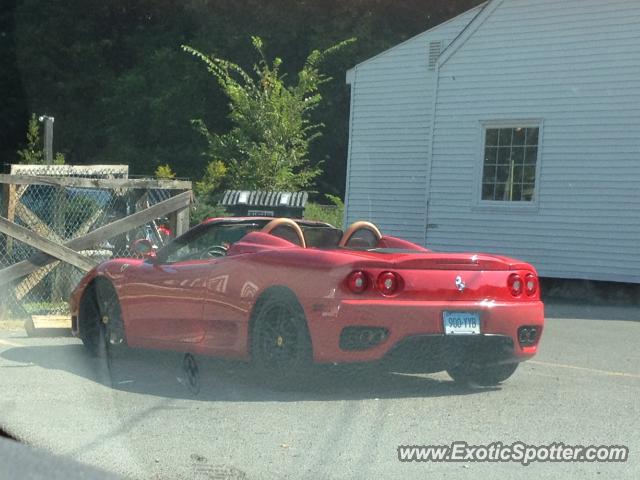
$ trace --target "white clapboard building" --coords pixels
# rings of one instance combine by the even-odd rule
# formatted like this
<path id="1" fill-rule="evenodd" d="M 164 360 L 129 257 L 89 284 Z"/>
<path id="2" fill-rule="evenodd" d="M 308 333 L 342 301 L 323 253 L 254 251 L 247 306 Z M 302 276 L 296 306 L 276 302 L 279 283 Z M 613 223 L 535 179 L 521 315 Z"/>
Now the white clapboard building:
<path id="1" fill-rule="evenodd" d="M 477 251 L 501 253 L 532 262 L 546 277 L 640 282 L 640 0 L 492 0 L 355 66 L 346 74 L 351 93 L 349 156 L 346 189 L 346 222 L 364 219 L 377 223 L 384 232 L 401 236 L 440 251 Z"/>

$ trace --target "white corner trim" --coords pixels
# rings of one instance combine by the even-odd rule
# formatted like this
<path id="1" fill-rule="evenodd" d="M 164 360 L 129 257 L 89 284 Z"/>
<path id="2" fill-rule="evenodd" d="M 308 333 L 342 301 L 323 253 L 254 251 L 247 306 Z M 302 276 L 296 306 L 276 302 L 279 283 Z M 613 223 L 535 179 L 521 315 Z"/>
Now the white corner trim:
<path id="1" fill-rule="evenodd" d="M 349 202 L 350 188 L 351 170 L 352 154 L 353 132 L 354 111 L 355 107 L 356 81 L 355 83 L 357 72 L 357 67 L 349 70 L 353 75 L 352 82 L 347 82 L 350 86 L 350 105 L 349 118 L 348 135 L 347 158 L 344 201 L 343 224 L 343 229 L 347 227 L 347 220 L 349 217 Z"/>
<path id="2" fill-rule="evenodd" d="M 354 67 L 346 71 L 346 84 L 351 85 L 354 83 L 355 79 L 355 71 L 357 67 Z"/>
<path id="3" fill-rule="evenodd" d="M 505 0 L 489 0 L 489 3 L 484 4 L 484 8 L 480 11 L 462 31 L 445 49 L 441 54 L 438 60 L 438 66 L 443 66 L 448 60 L 478 29 L 484 22 Z"/>

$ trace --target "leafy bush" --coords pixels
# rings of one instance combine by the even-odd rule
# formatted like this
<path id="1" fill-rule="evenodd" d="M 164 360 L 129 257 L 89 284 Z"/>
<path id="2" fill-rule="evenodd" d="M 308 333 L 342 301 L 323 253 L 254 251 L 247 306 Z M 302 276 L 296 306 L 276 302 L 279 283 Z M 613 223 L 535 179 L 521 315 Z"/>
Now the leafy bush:
<path id="1" fill-rule="evenodd" d="M 304 219 L 319 221 L 328 223 L 338 228 L 343 228 L 344 207 L 344 203 L 339 197 L 331 195 L 325 195 L 334 205 L 323 205 L 313 202 L 307 203 L 304 213 Z"/>
<path id="2" fill-rule="evenodd" d="M 169 164 L 165 164 L 163 165 L 159 165 L 156 170 L 155 172 L 155 176 L 160 179 L 174 179 L 176 176 Z"/>
<path id="3" fill-rule="evenodd" d="M 197 200 L 190 213 L 190 222 L 191 226 L 196 225 L 209 218 L 226 217 L 230 215 L 223 206 L 209 203 L 199 200 Z"/>

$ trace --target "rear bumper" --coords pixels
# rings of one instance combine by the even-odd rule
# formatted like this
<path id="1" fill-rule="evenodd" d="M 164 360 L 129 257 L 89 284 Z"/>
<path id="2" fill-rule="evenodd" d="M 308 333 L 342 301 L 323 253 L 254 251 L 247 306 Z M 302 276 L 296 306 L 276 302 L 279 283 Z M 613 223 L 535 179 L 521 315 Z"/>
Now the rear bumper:
<path id="1" fill-rule="evenodd" d="M 514 342 L 510 337 L 499 335 L 478 335 L 458 336 L 436 335 L 422 335 L 408 337 L 395 344 L 381 360 L 384 365 L 396 371 L 410 373 L 425 373 L 442 371 L 468 360 L 481 364 L 495 364 L 517 362 L 526 359 L 514 356 Z"/>
<path id="2" fill-rule="evenodd" d="M 321 304 L 305 305 L 314 352 L 314 360 L 318 363 L 341 363 L 374 361 L 397 355 L 394 351 L 401 351 L 418 337 L 418 352 L 430 350 L 440 352 L 439 357 L 480 354 L 490 357 L 493 352 L 496 361 L 522 361 L 536 354 L 538 342 L 530 346 L 521 346 L 518 341 L 518 329 L 522 326 L 536 326 L 542 334 L 544 322 L 544 307 L 541 301 L 504 303 L 487 301 L 479 302 L 431 302 L 384 300 L 349 300 Z M 340 337 L 343 329 L 350 327 L 369 327 L 384 328 L 387 334 L 383 342 L 364 350 L 346 350 L 340 347 Z M 473 311 L 479 313 L 481 335 L 463 336 L 444 336 L 443 311 Z M 408 353 L 409 357 L 417 355 L 413 346 L 414 354 Z"/>

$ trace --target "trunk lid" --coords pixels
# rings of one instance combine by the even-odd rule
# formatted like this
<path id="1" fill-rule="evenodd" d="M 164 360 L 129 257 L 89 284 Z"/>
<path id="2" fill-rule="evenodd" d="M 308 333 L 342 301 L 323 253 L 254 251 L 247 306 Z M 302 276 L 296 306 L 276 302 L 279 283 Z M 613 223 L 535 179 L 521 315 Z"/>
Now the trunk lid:
<path id="1" fill-rule="evenodd" d="M 360 260 L 352 263 L 355 269 L 362 269 L 368 273 L 373 285 L 380 272 L 393 271 L 401 277 L 401 287 L 394 297 L 400 300 L 445 301 L 511 301 L 518 300 L 529 301 L 539 298 L 524 295 L 516 298 L 511 295 L 508 285 L 508 277 L 516 272 L 523 278 L 528 273 L 536 274 L 535 269 L 530 265 L 521 261 L 502 256 L 476 253 L 395 252 L 383 251 L 350 251 L 349 255 Z M 381 295 L 373 287 L 368 294 L 373 298 Z"/>
<path id="2" fill-rule="evenodd" d="M 367 251 L 344 251 L 349 255 L 364 260 L 368 264 L 378 264 L 382 268 L 385 264 L 388 268 L 428 270 L 467 270 L 471 271 L 530 270 L 534 270 L 530 265 L 522 261 L 498 255 L 475 253 L 414 252 L 380 249 Z"/>

